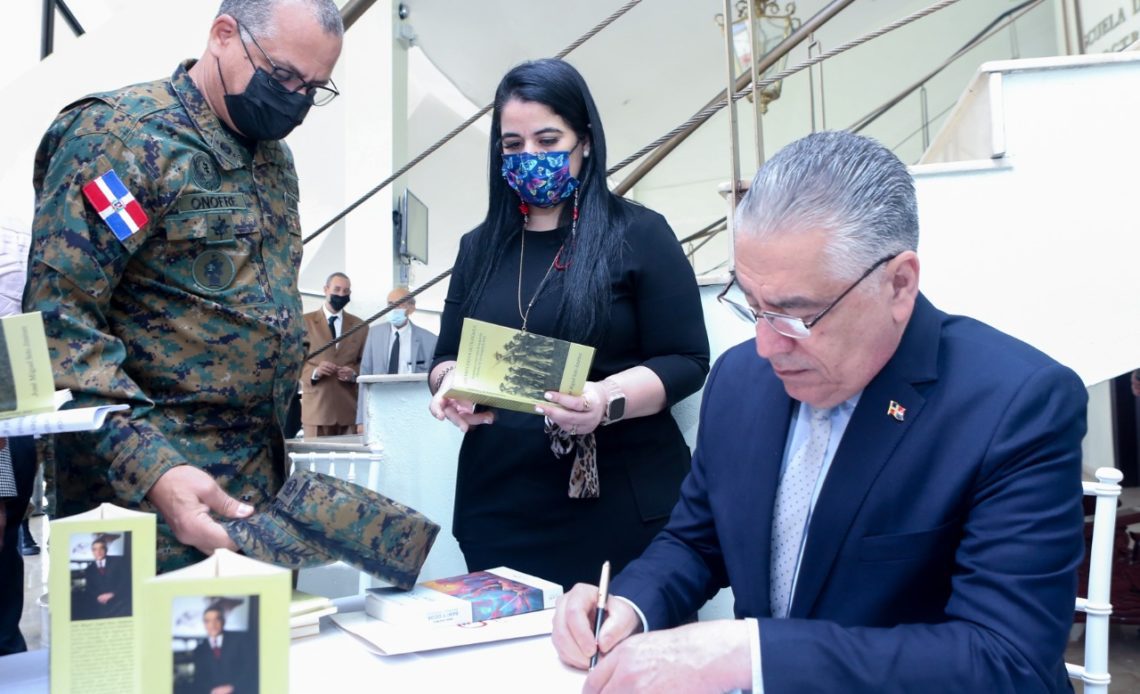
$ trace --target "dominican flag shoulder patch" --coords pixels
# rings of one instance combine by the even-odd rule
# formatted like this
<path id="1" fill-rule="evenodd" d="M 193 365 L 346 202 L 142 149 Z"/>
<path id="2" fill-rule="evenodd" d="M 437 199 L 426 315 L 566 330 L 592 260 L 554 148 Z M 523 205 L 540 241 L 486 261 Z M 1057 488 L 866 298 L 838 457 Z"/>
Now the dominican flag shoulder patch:
<path id="1" fill-rule="evenodd" d="M 148 217 L 132 194 L 125 186 L 114 170 L 111 169 L 83 185 L 82 192 L 86 198 L 119 240 L 124 241 L 144 226 L 148 222 Z"/>

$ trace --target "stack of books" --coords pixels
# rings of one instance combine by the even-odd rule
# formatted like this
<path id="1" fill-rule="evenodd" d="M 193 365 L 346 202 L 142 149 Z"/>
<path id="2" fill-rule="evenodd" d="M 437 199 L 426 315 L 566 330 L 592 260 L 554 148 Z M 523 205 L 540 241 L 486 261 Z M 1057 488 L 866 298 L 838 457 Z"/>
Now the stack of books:
<path id="1" fill-rule="evenodd" d="M 337 608 L 329 598 L 294 590 L 292 594 L 290 605 L 290 633 L 291 639 L 297 639 L 319 634 L 319 621 L 321 617 L 337 613 Z"/>

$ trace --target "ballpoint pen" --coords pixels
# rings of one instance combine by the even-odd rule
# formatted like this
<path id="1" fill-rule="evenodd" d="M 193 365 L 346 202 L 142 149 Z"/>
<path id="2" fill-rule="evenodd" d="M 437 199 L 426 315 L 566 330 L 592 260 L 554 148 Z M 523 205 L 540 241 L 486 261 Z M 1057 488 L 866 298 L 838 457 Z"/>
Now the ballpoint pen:
<path id="1" fill-rule="evenodd" d="M 608 587 L 610 572 L 610 563 L 607 559 L 603 565 L 599 582 L 599 586 L 598 599 L 596 608 L 594 634 L 596 643 L 599 638 L 604 619 L 607 599 Z M 592 655 L 590 660 L 589 669 L 593 670 L 597 664 L 600 648 Z"/>

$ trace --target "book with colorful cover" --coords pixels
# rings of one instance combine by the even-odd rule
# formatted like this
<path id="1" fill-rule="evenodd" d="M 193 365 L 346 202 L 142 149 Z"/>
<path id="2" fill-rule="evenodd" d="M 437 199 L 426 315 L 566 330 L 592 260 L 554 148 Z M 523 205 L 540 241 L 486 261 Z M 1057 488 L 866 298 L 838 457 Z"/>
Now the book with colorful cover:
<path id="1" fill-rule="evenodd" d="M 544 398 L 544 392 L 551 391 L 579 395 L 587 379 L 595 351 L 593 347 L 513 329 L 465 317 L 454 375 L 447 397 L 470 400 L 484 405 L 534 414 L 536 404 L 551 405 Z"/>
<path id="2" fill-rule="evenodd" d="M 147 694 L 224 691 L 276 693 L 288 691 L 288 656 L 290 640 L 291 572 L 220 548 L 205 560 L 188 567 L 163 574 L 146 581 L 142 587 L 147 608 L 142 681 Z"/>
<path id="3" fill-rule="evenodd" d="M 154 514 L 124 509 L 106 503 L 90 511 L 50 521 L 49 559 L 50 632 L 51 636 L 50 689 L 53 694 L 129 694 L 147 691 L 142 684 L 143 643 L 147 606 L 142 596 L 142 584 L 155 575 L 156 519 Z"/>
<path id="4" fill-rule="evenodd" d="M 563 591 L 559 584 L 504 567 L 422 582 L 407 592 L 395 588 L 375 588 L 367 591 L 365 610 L 371 616 L 394 625 L 431 625 L 464 624 L 490 620 L 552 608 Z"/>
<path id="5" fill-rule="evenodd" d="M 41 312 L 32 312 L 0 318 L 0 418 L 12 417 L 53 411 L 66 401 L 62 395 L 58 401 L 55 391 L 51 365 Z"/>

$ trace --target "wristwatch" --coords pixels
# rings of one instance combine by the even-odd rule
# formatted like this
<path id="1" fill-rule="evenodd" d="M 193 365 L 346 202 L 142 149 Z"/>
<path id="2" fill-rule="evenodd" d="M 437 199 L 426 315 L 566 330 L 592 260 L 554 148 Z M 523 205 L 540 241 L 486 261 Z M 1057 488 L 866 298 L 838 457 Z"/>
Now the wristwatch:
<path id="1" fill-rule="evenodd" d="M 605 378 L 600 384 L 605 388 L 607 396 L 607 400 L 603 416 L 601 422 L 602 425 L 608 425 L 621 420 L 625 416 L 626 399 L 625 395 L 620 386 L 615 382 Z"/>

